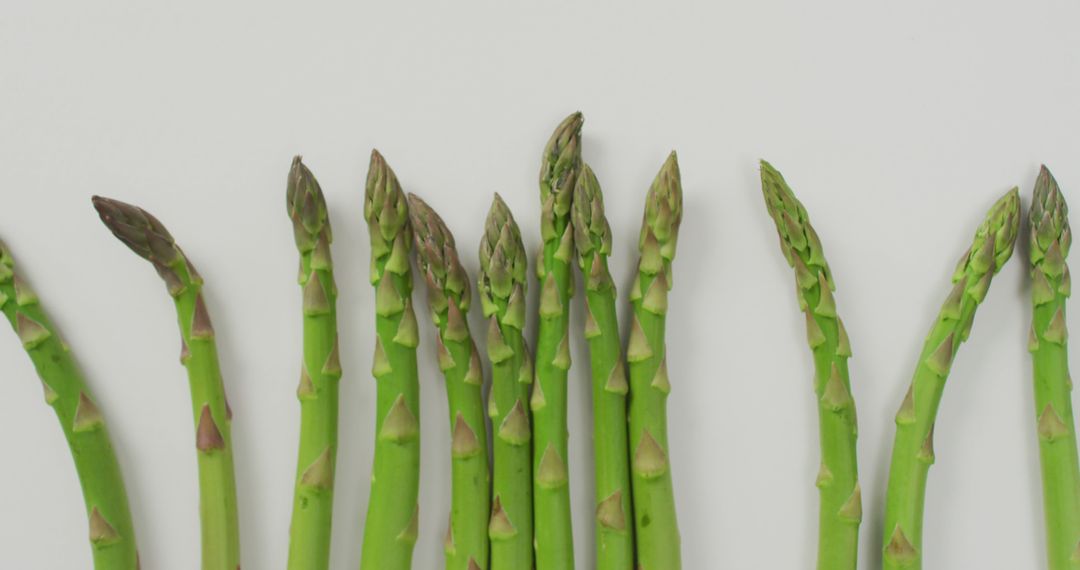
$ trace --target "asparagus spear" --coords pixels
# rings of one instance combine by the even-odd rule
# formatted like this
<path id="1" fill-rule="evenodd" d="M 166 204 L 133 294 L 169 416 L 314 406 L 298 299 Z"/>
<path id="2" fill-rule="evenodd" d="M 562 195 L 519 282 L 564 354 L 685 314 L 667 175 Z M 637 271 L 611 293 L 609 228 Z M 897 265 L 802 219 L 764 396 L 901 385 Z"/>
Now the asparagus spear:
<path id="1" fill-rule="evenodd" d="M 419 391 L 416 354 L 418 331 L 411 300 L 412 282 L 409 257 L 412 243 L 411 229 L 408 222 L 407 203 L 396 176 L 379 153 L 373 149 L 366 186 L 364 212 L 371 238 L 371 279 L 376 291 L 376 327 L 377 335 L 372 372 L 377 381 L 376 440 L 369 506 L 365 525 L 361 566 L 361 570 L 396 570 L 409 568 L 418 528 L 418 497 L 420 452 L 419 429 Z"/>
<path id="2" fill-rule="evenodd" d="M 654 180 L 647 196 L 639 243 L 640 257 L 637 274 L 630 293 L 633 309 L 633 318 L 626 355 L 629 366 L 630 392 L 629 416 L 633 504 L 638 561 L 640 570 L 678 570 L 681 566 L 680 544 L 668 450 L 666 399 L 670 391 L 666 362 L 665 330 L 668 294 L 673 282 L 671 272 L 682 215 L 682 189 L 676 154 L 672 152 Z"/>
<path id="3" fill-rule="evenodd" d="M 1072 384 L 1069 375 L 1065 305 L 1071 289 L 1071 278 L 1065 261 L 1071 242 L 1071 233 L 1067 217 L 1068 209 L 1057 183 L 1047 168 L 1043 166 L 1035 184 L 1029 217 L 1033 318 L 1029 339 L 1029 348 L 1033 358 L 1035 398 L 1043 485 L 1048 561 L 1050 570 L 1064 570 L 1080 568 L 1080 471 L 1071 398 Z"/>
<path id="4" fill-rule="evenodd" d="M 325 200 L 317 180 L 297 155 L 292 162 L 286 190 L 287 210 L 293 225 L 295 242 L 300 255 L 299 281 L 303 295 L 303 357 L 297 394 L 301 407 L 300 440 L 290 538 L 288 569 L 293 570 L 325 570 L 329 564 L 339 409 L 338 387 L 341 371 L 338 348 L 336 313 L 336 291 L 330 247 L 332 236 Z"/>
<path id="5" fill-rule="evenodd" d="M 200 488 L 200 516 L 202 524 L 202 570 L 234 570 L 239 566 L 240 550 L 236 491 L 231 440 L 231 412 L 227 402 L 219 366 L 214 331 L 202 294 L 203 280 L 164 226 L 153 216 L 140 208 L 116 200 L 95 196 L 92 201 L 103 222 L 116 237 L 138 255 L 151 262 L 165 283 L 176 308 L 182 343 L 180 359 L 188 374 L 195 426 Z"/>
<path id="6" fill-rule="evenodd" d="M 479 295 L 484 316 L 487 320 L 487 353 L 492 369 L 491 391 L 488 398 L 488 411 L 493 427 L 493 501 L 489 527 L 491 546 L 491 569 L 533 569 L 533 511 L 531 450 L 530 445 L 532 435 L 528 407 L 529 385 L 533 380 L 533 370 L 522 333 L 526 318 L 526 294 L 527 260 L 519 229 L 509 209 L 497 193 L 489 211 L 479 250 L 480 266 Z"/>
<path id="7" fill-rule="evenodd" d="M 835 286 L 822 246 L 805 210 L 780 174 L 769 163 L 761 161 L 762 188 L 767 209 L 775 224 L 785 258 L 795 271 L 797 298 L 805 316 L 807 335 L 814 362 L 814 389 L 818 402 L 821 454 L 821 465 L 817 480 L 820 491 L 818 570 L 854 570 L 857 565 L 858 536 L 862 513 L 856 456 L 857 425 L 854 400 L 851 393 L 847 362 L 851 354 L 848 338 L 837 312 L 833 292 Z"/>
<path id="8" fill-rule="evenodd" d="M 586 336 L 589 342 L 592 380 L 596 504 L 596 570 L 628 570 L 634 565 L 634 547 L 631 507 L 627 418 L 627 400 L 628 384 L 622 353 L 616 311 L 616 289 L 608 269 L 608 258 L 611 254 L 612 240 L 610 228 L 604 212 L 603 198 L 598 180 L 589 165 L 583 164 L 575 186 L 572 212 L 579 266 L 585 278 Z"/>
<path id="9" fill-rule="evenodd" d="M 102 413 L 96 404 L 74 356 L 41 306 L 38 297 L 15 271 L 14 259 L 0 241 L 0 306 L 35 366 L 44 390 L 46 403 L 53 408 L 69 446 L 82 489 L 88 521 L 94 567 L 98 570 L 133 570 L 138 567 L 135 534 L 119 463 L 113 449 Z"/>
<path id="10" fill-rule="evenodd" d="M 417 196 L 409 194 L 409 210 L 419 269 L 426 279 L 429 305 L 432 320 L 437 330 L 439 365 L 445 377 L 449 408 L 452 460 L 452 500 L 450 522 L 445 543 L 445 565 L 447 569 L 464 570 L 488 568 L 488 523 L 490 511 L 490 497 L 486 423 L 482 391 L 483 378 L 479 355 L 468 326 L 467 315 L 472 300 L 468 276 L 459 259 L 454 238 L 439 215 L 425 202 Z"/>
<path id="11" fill-rule="evenodd" d="M 570 221 L 572 194 L 580 166 L 580 132 L 583 120 L 581 113 L 574 113 L 563 120 L 553 133 L 545 148 L 540 174 L 540 194 L 542 206 L 541 235 L 544 242 L 542 256 L 536 263 L 537 277 L 541 284 L 535 367 L 537 381 L 531 402 L 534 421 L 534 441 L 533 452 L 536 564 L 539 569 L 571 570 L 574 566 L 568 470 L 567 381 L 570 364 L 569 341 L 569 301 L 574 287 L 570 262 L 573 255 L 573 232 Z"/>
<path id="12" fill-rule="evenodd" d="M 1013 188 L 995 203 L 977 230 L 971 247 L 961 258 L 952 277 L 954 287 L 946 299 L 921 352 L 911 385 L 896 415 L 897 430 L 894 445 L 887 491 L 883 558 L 885 570 L 907 569 L 914 570 L 921 568 L 922 536 L 922 519 L 928 470 L 934 460 L 933 445 L 933 426 L 945 383 L 954 357 L 962 342 L 968 338 L 976 310 L 985 297 L 993 277 L 1011 256 L 1018 229 L 1020 207 L 1017 189 Z"/>

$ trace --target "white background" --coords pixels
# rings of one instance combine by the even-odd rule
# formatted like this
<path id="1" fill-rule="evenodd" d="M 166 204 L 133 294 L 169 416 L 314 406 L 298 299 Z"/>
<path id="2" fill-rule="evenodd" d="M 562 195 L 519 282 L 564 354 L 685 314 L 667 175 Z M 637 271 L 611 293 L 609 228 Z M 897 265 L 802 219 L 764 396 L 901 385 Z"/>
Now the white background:
<path id="1" fill-rule="evenodd" d="M 283 193 L 290 157 L 300 152 L 320 180 L 332 208 L 343 356 L 342 413 L 332 565 L 336 570 L 358 567 L 373 440 L 373 301 L 361 201 L 369 150 L 377 145 L 408 189 L 426 198 L 454 229 L 468 269 L 475 274 L 478 238 L 492 192 L 499 191 L 516 213 L 531 251 L 539 244 L 537 172 L 543 143 L 561 118 L 577 108 L 585 113 L 584 155 L 601 178 L 616 239 L 613 272 L 624 291 L 632 270 L 644 192 L 669 149 L 679 150 L 686 205 L 670 313 L 671 449 L 686 569 L 812 569 L 816 544 L 817 429 L 808 352 L 788 270 L 761 200 L 756 160 L 765 157 L 782 170 L 812 215 L 838 282 L 838 302 L 854 347 L 852 379 L 861 422 L 859 449 L 865 508 L 861 560 L 868 569 L 880 564 L 882 505 L 897 406 L 954 265 L 985 211 L 1009 186 L 1020 185 L 1026 207 L 1039 162 L 1047 162 L 1074 203 L 1080 204 L 1080 37 L 1074 31 L 1080 8 L 1069 0 L 1018 2 L 766 1 L 701 5 L 462 2 L 423 6 L 395 3 L 363 7 L 184 2 L 153 9 L 144 4 L 24 2 L 5 5 L 0 28 L 0 232 L 79 356 L 108 418 L 131 496 L 144 569 L 190 569 L 198 566 L 197 490 L 192 418 L 172 306 L 155 273 L 103 229 L 88 201 L 94 192 L 138 203 L 162 218 L 203 273 L 232 402 L 245 569 L 284 568 L 300 410 L 294 396 L 300 350 L 300 295 Z M 1018 253 L 997 279 L 953 368 L 936 429 L 937 465 L 931 470 L 925 533 L 926 568 L 1037 568 L 1045 564 L 1029 358 L 1024 348 L 1029 312 L 1025 255 Z M 89 568 L 85 517 L 69 454 L 28 361 L 13 334 L 0 345 L 0 566 L 7 568 Z M 423 468 L 417 568 L 438 568 L 449 497 L 446 397 L 434 360 L 431 328 L 422 336 Z M 571 374 L 571 466 L 577 565 L 592 567 L 590 404 L 584 339 L 576 333 Z"/>

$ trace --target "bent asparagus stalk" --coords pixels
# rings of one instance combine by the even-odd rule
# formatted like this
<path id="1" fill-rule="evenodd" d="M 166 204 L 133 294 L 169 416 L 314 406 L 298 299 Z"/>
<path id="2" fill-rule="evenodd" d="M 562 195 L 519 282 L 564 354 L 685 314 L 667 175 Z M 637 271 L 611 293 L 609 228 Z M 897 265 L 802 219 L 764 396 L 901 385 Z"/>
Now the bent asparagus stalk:
<path id="1" fill-rule="evenodd" d="M 1033 318 L 1029 336 L 1029 349 L 1032 353 L 1034 388 L 1043 488 L 1049 570 L 1074 570 L 1080 567 L 1080 470 L 1071 397 L 1072 385 L 1069 374 L 1065 304 L 1071 290 L 1071 281 L 1066 259 L 1071 243 L 1071 233 L 1068 221 L 1068 208 L 1055 179 L 1044 165 L 1035 184 L 1029 218 Z"/>
<path id="2" fill-rule="evenodd" d="M 526 301 L 527 258 L 519 229 L 509 209 L 497 193 L 489 211 L 479 249 L 480 273 L 478 287 L 483 313 L 487 321 L 487 355 L 492 367 L 492 380 L 487 409 L 493 425 L 493 498 L 488 530 L 491 543 L 490 569 L 533 569 L 533 520 L 532 467 L 530 414 L 528 404 L 529 386 L 533 381 L 533 370 L 522 332 L 526 322 Z"/>
<path id="3" fill-rule="evenodd" d="M 589 344 L 592 382 L 596 508 L 596 570 L 627 570 L 633 567 L 635 550 L 632 523 L 627 422 L 627 402 L 628 384 L 623 358 L 616 311 L 616 289 L 608 268 L 608 260 L 612 247 L 611 231 L 604 212 L 603 197 L 598 180 L 590 167 L 583 163 L 575 186 L 572 212 L 579 266 L 584 277 L 586 318 L 584 332 Z"/>
<path id="4" fill-rule="evenodd" d="M 371 282 L 375 286 L 376 340 L 372 373 L 377 382 L 376 438 L 370 497 L 364 532 L 361 570 L 400 570 L 409 569 L 418 529 L 418 497 L 420 454 L 419 409 L 419 390 L 416 353 L 418 330 L 411 299 L 412 281 L 409 258 L 412 245 L 406 198 L 394 173 L 380 154 L 373 149 L 365 191 L 364 213 L 369 229 L 371 245 Z"/>
<path id="5" fill-rule="evenodd" d="M 580 165 L 580 132 L 583 120 L 581 113 L 573 113 L 556 128 L 545 148 L 540 174 L 542 257 L 536 261 L 537 278 L 541 285 L 535 360 L 536 382 L 531 403 L 534 421 L 534 511 L 537 569 L 571 570 L 574 566 L 568 470 L 567 381 L 570 366 L 569 335 L 569 303 L 574 287 L 570 262 L 574 252 L 570 212 L 572 196 Z"/>
<path id="6" fill-rule="evenodd" d="M 629 366 L 630 392 L 629 414 L 633 504 L 638 561 L 640 570 L 679 570 L 681 566 L 680 542 L 669 457 L 666 401 L 671 389 L 667 372 L 665 336 L 668 293 L 673 283 L 671 270 L 682 216 L 682 189 L 676 154 L 672 152 L 654 180 L 647 195 L 639 244 L 640 256 L 638 272 L 629 295 L 634 311 L 626 355 Z"/>
<path id="7" fill-rule="evenodd" d="M 924 344 L 911 384 L 896 416 L 896 431 L 887 490 L 884 535 L 883 567 L 887 570 L 917 570 L 922 567 L 922 527 L 926 484 L 929 469 L 934 460 L 933 431 L 937 410 L 954 357 L 961 344 L 968 338 L 978 306 L 984 299 L 994 276 L 1011 257 L 1018 230 L 1020 211 L 1018 192 L 1015 187 L 994 204 L 977 230 L 971 247 L 961 258 L 952 277 L 954 286 L 944 303 Z"/>
<path id="8" fill-rule="evenodd" d="M 120 467 L 106 427 L 103 414 L 97 406 L 74 356 L 43 309 L 37 296 L 15 270 L 14 261 L 9 251 L 0 242 L 0 306 L 34 365 L 44 390 L 46 403 L 53 408 L 69 446 L 81 486 L 88 520 L 93 563 L 96 570 L 136 570 L 138 563 L 134 529 Z"/>
<path id="9" fill-rule="evenodd" d="M 203 280 L 163 225 L 152 215 L 138 207 L 116 200 L 95 196 L 92 201 L 103 222 L 116 237 L 138 255 L 151 262 L 165 283 L 176 309 L 182 339 L 180 361 L 187 368 L 196 434 L 196 445 L 199 470 L 202 565 L 203 570 L 235 570 L 240 562 L 240 550 L 236 493 L 231 438 L 231 411 L 227 403 L 218 360 L 214 331 L 202 294 Z"/>
<path id="10" fill-rule="evenodd" d="M 409 194 L 409 210 L 419 269 L 426 281 L 428 302 L 432 320 L 436 327 L 439 365 L 445 377 L 449 408 L 452 466 L 452 496 L 450 522 L 444 546 L 446 569 L 477 570 L 488 567 L 490 497 L 486 422 L 482 391 L 483 377 L 479 355 L 468 326 L 467 315 L 472 301 L 468 275 L 460 262 L 453 236 L 439 215 L 425 202 L 417 196 Z"/>
<path id="11" fill-rule="evenodd" d="M 330 247 L 332 236 L 325 199 L 317 181 L 298 155 L 293 161 L 289 174 L 286 193 L 288 213 L 293 225 L 295 242 L 300 255 L 299 283 L 302 289 L 303 353 L 297 396 L 301 405 L 300 437 L 290 538 L 288 566 L 290 570 L 325 570 L 329 564 L 339 409 L 338 388 L 341 371 L 338 347 L 336 312 L 336 291 Z"/>
<path id="12" fill-rule="evenodd" d="M 769 163 L 761 161 L 761 180 L 765 203 L 779 233 L 781 249 L 789 265 L 795 272 L 797 298 L 805 316 L 806 331 L 814 362 L 814 389 L 818 404 L 821 462 L 816 484 L 820 488 L 818 570 L 853 570 L 857 567 L 858 537 L 862 511 L 856 456 L 857 423 L 847 364 L 851 351 L 847 335 L 837 312 L 833 292 L 835 285 L 818 236 L 811 224 L 806 211 L 780 174 Z"/>

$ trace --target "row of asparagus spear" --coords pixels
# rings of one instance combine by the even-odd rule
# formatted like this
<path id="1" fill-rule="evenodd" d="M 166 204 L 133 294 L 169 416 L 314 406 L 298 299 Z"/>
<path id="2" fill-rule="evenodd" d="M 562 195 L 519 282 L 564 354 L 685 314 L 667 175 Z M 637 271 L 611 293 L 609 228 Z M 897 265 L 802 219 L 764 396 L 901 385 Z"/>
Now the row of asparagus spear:
<path id="1" fill-rule="evenodd" d="M 376 383 L 375 448 L 361 559 L 361 570 L 409 569 L 419 528 L 420 420 L 417 350 L 422 336 L 434 342 L 447 393 L 452 499 L 444 544 L 445 568 L 457 570 L 573 569 L 567 416 L 571 310 L 578 272 L 583 283 L 584 336 L 589 344 L 594 452 L 596 569 L 679 570 L 681 561 L 667 434 L 666 399 L 670 391 L 665 336 L 668 295 L 682 211 L 681 179 L 675 153 L 664 163 L 647 193 L 638 247 L 638 266 L 626 297 L 632 308 L 625 340 L 617 319 L 618 294 L 607 265 L 613 242 L 598 178 L 581 157 L 582 115 L 575 112 L 558 125 L 544 150 L 540 173 L 541 249 L 532 261 L 539 301 L 533 316 L 535 351 L 527 345 L 529 262 L 522 235 L 507 204 L 496 193 L 481 237 L 476 288 L 485 327 L 481 351 L 467 322 L 475 298 L 452 233 L 429 203 L 405 191 L 382 155 L 373 151 L 362 205 L 369 232 L 376 335 L 371 373 Z M 808 214 L 776 168 L 761 162 L 762 191 L 786 260 L 794 272 L 796 294 L 811 351 L 820 430 L 818 570 L 856 569 L 863 502 L 856 461 L 857 417 L 847 363 L 853 352 L 836 304 L 834 279 Z M 331 230 L 326 200 L 314 176 L 297 156 L 289 172 L 285 197 L 299 258 L 303 336 L 299 376 L 300 432 L 288 569 L 328 569 L 338 428 L 340 364 Z M 201 276 L 159 220 L 137 206 L 94 196 L 94 208 L 115 236 L 155 267 L 175 305 L 181 336 L 180 359 L 189 377 L 198 466 L 203 570 L 232 570 L 240 568 L 239 530 L 228 404 Z M 923 507 L 937 411 L 950 368 L 995 275 L 1011 257 L 1022 211 L 1015 187 L 992 206 L 952 276 L 953 286 L 934 322 L 899 410 L 886 502 L 882 558 L 885 569 L 921 569 Z M 1048 564 L 1051 570 L 1080 569 L 1080 477 L 1067 360 L 1065 306 L 1071 284 L 1066 259 L 1071 240 L 1064 197 L 1045 166 L 1039 174 L 1028 213 L 1033 315 L 1028 347 L 1033 355 L 1036 419 L 1044 486 Z M 8 250 L 0 244 L 0 306 L 32 360 L 71 449 L 85 500 L 94 565 L 99 570 L 138 568 L 135 529 L 105 421 L 69 348 L 18 271 Z M 414 271 L 424 283 L 431 330 L 419 326 L 413 299 Z"/>

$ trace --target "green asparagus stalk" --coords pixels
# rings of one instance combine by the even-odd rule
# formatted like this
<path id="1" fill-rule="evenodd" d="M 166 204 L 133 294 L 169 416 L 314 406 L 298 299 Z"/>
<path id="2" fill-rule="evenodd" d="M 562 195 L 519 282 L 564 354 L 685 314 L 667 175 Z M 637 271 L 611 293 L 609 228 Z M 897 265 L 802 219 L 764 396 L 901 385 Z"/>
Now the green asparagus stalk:
<path id="1" fill-rule="evenodd" d="M 769 163 L 761 161 L 761 180 L 765 203 L 779 235 L 782 252 L 795 273 L 797 298 L 805 316 L 807 338 L 814 360 L 814 390 L 818 403 L 821 455 L 821 463 L 816 484 L 820 488 L 818 570 L 853 570 L 857 567 L 858 537 L 862 513 L 856 456 L 857 423 L 854 400 L 851 392 L 847 362 L 851 352 L 847 334 L 837 312 L 833 292 L 835 285 L 820 241 L 805 210 L 780 174 Z"/>
<path id="2" fill-rule="evenodd" d="M 886 570 L 919 570 L 922 566 L 922 524 L 927 474 L 934 460 L 933 443 L 933 428 L 938 407 L 953 360 L 962 342 L 968 338 L 977 308 L 984 299 L 994 275 L 1001 269 L 1011 256 L 1018 230 L 1020 211 L 1018 191 L 1014 188 L 995 203 L 977 230 L 971 247 L 961 258 L 952 277 L 954 287 L 946 299 L 925 342 L 909 389 L 896 416 L 897 429 L 892 456 L 886 500 L 883 565 Z"/>
<path id="3" fill-rule="evenodd" d="M 493 425 L 493 499 L 488 531 L 491 542 L 490 569 L 533 569 L 533 510 L 530 413 L 528 408 L 529 386 L 533 381 L 533 370 L 522 332 L 526 322 L 526 301 L 527 258 L 519 229 L 509 209 L 497 193 L 488 214 L 479 250 L 480 276 L 478 287 L 483 313 L 487 322 L 487 355 L 492 367 L 492 380 L 487 409 Z"/>
<path id="4" fill-rule="evenodd" d="M 372 372 L 377 382 L 376 441 L 369 505 L 365 524 L 361 570 L 398 570 L 410 568 L 413 549 L 418 531 L 418 496 L 420 457 L 419 406 L 419 388 L 416 355 L 418 340 L 417 324 L 412 304 L 412 281 L 409 258 L 412 242 L 406 198 L 394 173 L 380 154 L 373 150 L 366 185 L 364 213 L 369 229 L 371 244 L 371 282 L 375 286 L 377 335 Z"/>
<path id="5" fill-rule="evenodd" d="M 453 236 L 439 215 L 425 202 L 417 196 L 409 194 L 409 210 L 419 268 L 427 283 L 428 303 L 432 320 L 436 327 L 439 365 L 445 377 L 449 408 L 452 466 L 452 497 L 450 521 L 445 543 L 445 569 L 470 570 L 488 568 L 490 496 L 486 422 L 482 391 L 483 377 L 479 355 L 468 326 L 467 315 L 472 301 L 468 275 L 460 262 Z"/>
<path id="6" fill-rule="evenodd" d="M 1071 280 L 1066 260 L 1071 242 L 1067 205 L 1056 181 L 1044 165 L 1036 181 L 1029 216 L 1033 319 L 1029 335 L 1029 349 L 1032 353 L 1037 425 L 1042 473 L 1049 570 L 1075 570 L 1080 568 L 1080 470 L 1071 397 L 1072 385 L 1069 374 L 1065 304 L 1071 290 Z"/>
<path id="7" fill-rule="evenodd" d="M 669 458 L 666 403 L 670 388 L 666 362 L 665 334 L 669 292 L 673 283 L 671 270 L 682 216 L 682 187 L 676 154 L 672 152 L 653 182 L 647 196 L 639 241 L 640 259 L 630 294 L 633 310 L 633 318 L 626 355 L 629 366 L 630 392 L 629 416 L 633 504 L 638 561 L 640 570 L 679 570 L 681 563 L 680 543 Z"/>
<path id="8" fill-rule="evenodd" d="M 596 570 L 628 570 L 634 566 L 634 544 L 631 514 L 630 467 L 627 426 L 627 403 L 628 383 L 623 358 L 616 311 L 616 289 L 608 268 L 608 261 L 612 248 L 611 231 L 604 212 L 603 196 L 596 176 L 587 164 L 583 164 L 575 186 L 572 212 L 579 266 L 585 279 L 586 337 L 589 342 L 592 380 L 596 513 Z"/>
<path id="9" fill-rule="evenodd" d="M 53 408 L 69 446 L 82 489 L 89 526 L 89 532 L 94 568 L 98 570 L 134 570 L 138 567 L 135 534 L 119 463 L 113 449 L 103 416 L 92 395 L 74 356 L 43 309 L 36 294 L 15 271 L 14 260 L 4 244 L 0 242 L 0 306 L 35 366 L 44 390 L 46 403 Z"/>
<path id="10" fill-rule="evenodd" d="M 329 564 L 339 409 L 338 386 L 341 375 L 336 320 L 336 291 L 330 247 L 332 236 L 325 199 L 317 180 L 297 155 L 293 161 L 288 178 L 286 194 L 288 213 L 293 225 L 295 242 L 300 255 L 299 283 L 302 289 L 303 353 L 297 396 L 301 406 L 300 440 L 290 537 L 288 568 L 292 570 L 325 570 Z"/>
<path id="11" fill-rule="evenodd" d="M 545 148 L 540 174 L 542 258 L 536 261 L 537 278 L 541 284 L 535 365 L 536 381 L 531 402 L 534 421 L 534 440 L 533 453 L 536 565 L 541 570 L 571 570 L 574 566 L 568 470 L 567 382 L 570 365 L 569 336 L 569 303 L 574 287 L 571 263 L 574 250 L 570 213 L 573 191 L 580 167 L 580 133 L 583 121 L 582 113 L 574 113 L 563 120 L 553 133 Z"/>
<path id="12" fill-rule="evenodd" d="M 236 490 L 231 440 L 231 411 L 227 403 L 217 355 L 214 330 L 202 294 L 203 280 L 164 226 L 152 215 L 138 207 L 111 199 L 95 196 L 92 201 L 103 222 L 116 237 L 138 255 L 151 262 L 163 280 L 175 304 L 182 341 L 180 360 L 187 370 L 191 394 L 199 472 L 202 555 L 202 570 L 234 570 L 239 566 L 240 550 Z"/>

